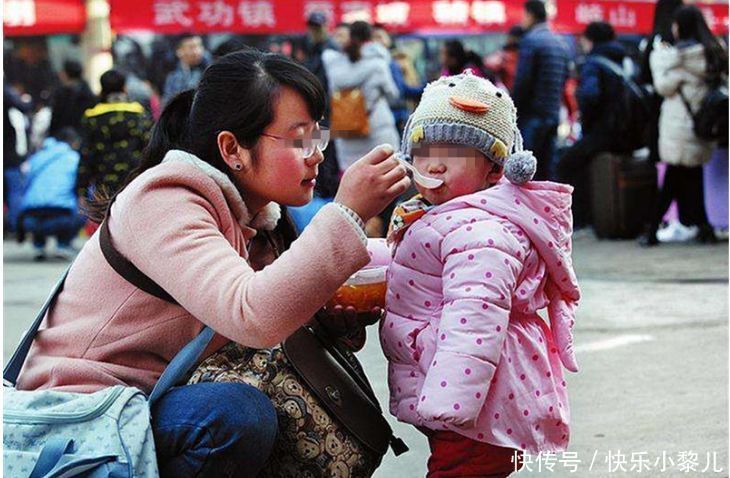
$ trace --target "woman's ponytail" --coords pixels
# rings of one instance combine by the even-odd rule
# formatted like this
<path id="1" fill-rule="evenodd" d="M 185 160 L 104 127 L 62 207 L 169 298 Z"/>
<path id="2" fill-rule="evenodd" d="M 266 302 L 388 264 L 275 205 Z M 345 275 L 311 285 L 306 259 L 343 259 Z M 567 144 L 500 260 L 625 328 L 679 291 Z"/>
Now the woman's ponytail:
<path id="1" fill-rule="evenodd" d="M 195 90 L 191 89 L 182 92 L 173 97 L 164 108 L 152 131 L 150 141 L 145 151 L 144 159 L 138 168 L 141 172 L 160 163 L 168 151 L 185 147 L 187 143 L 190 113 L 195 95 Z"/>

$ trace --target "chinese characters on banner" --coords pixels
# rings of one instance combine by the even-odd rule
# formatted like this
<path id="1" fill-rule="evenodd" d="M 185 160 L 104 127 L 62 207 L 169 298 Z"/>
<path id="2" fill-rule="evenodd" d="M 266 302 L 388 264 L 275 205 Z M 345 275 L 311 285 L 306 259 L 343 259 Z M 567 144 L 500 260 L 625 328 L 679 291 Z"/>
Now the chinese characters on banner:
<path id="1" fill-rule="evenodd" d="M 86 23 L 86 10 L 82 0 L 3 0 L 3 28 L 5 36 L 40 35 L 60 33 L 82 33 Z"/>
<path id="2" fill-rule="evenodd" d="M 522 2 L 513 0 L 347 0 L 295 0 L 291 1 L 271 0 L 149 0 L 145 2 L 134 2 L 127 0 L 111 0 L 111 16 L 112 28 L 120 33 L 138 30 L 145 30 L 166 33 L 197 32 L 292 33 L 304 31 L 306 18 L 313 10 L 324 13 L 332 25 L 342 21 L 350 22 L 358 20 L 381 23 L 388 26 L 393 32 L 422 30 L 472 32 L 493 31 L 504 31 L 522 19 Z"/>
<path id="3" fill-rule="evenodd" d="M 575 33 L 582 32 L 588 24 L 594 21 L 605 21 L 613 25 L 617 32 L 624 33 L 640 33 L 647 34 L 652 32 L 655 1 L 588 0 L 557 0 L 556 4 L 557 14 L 553 21 L 553 25 L 556 30 L 566 33 Z M 710 27 L 715 34 L 724 34 L 728 32 L 728 6 L 726 2 L 717 2 L 709 3 L 697 2 L 696 4 L 702 11 Z"/>

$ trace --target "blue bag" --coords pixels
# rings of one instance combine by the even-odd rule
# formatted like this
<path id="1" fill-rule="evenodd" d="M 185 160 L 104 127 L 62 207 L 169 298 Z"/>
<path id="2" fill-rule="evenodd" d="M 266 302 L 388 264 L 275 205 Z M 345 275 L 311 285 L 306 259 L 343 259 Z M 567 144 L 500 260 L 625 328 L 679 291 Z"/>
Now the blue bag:
<path id="1" fill-rule="evenodd" d="M 144 477 L 151 478 L 159 476 L 151 424 L 150 408 L 155 401 L 180 380 L 198 359 L 213 337 L 214 331 L 207 327 L 174 357 L 159 379 L 148 399 L 140 389 L 122 386 L 114 386 L 91 394 L 62 392 L 49 390 L 20 391 L 13 388 L 43 318 L 62 288 L 68 269 L 56 286 L 4 370 L 3 425 L 3 438 L 4 478 L 64 478 L 77 477 L 100 478 Z"/>

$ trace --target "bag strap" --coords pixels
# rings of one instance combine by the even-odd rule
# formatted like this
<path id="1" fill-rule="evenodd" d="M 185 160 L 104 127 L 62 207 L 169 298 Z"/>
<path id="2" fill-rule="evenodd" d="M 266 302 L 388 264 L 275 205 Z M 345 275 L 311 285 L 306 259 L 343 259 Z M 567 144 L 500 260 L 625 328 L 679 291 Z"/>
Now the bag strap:
<path id="1" fill-rule="evenodd" d="M 639 98 L 643 98 L 645 95 L 640 88 L 627 72 L 616 63 L 604 57 L 596 55 L 592 57 L 592 60 L 605 69 L 622 79 L 624 84 Z M 642 104 L 648 112 L 648 108 L 644 101 L 641 101 Z"/>
<path id="2" fill-rule="evenodd" d="M 58 463 L 64 455 L 72 453 L 74 446 L 74 440 L 60 437 L 56 437 L 48 440 L 41 450 L 41 451 L 29 478 L 41 478 L 47 475 Z"/>
<path id="3" fill-rule="evenodd" d="M 5 386 L 15 386 L 17 379 L 31 347 L 34 338 L 49 308 L 54 302 L 62 289 L 71 267 L 70 265 L 55 286 L 30 327 L 24 335 L 19 345 L 4 369 L 3 376 Z"/>
<path id="4" fill-rule="evenodd" d="M 112 242 L 108 224 L 109 213 L 100 226 L 99 239 L 103 255 L 112 268 L 123 278 L 140 289 L 158 298 L 177 305 L 177 301 L 155 282 L 141 271 L 130 261 L 119 252 Z M 183 377 L 191 367 L 195 364 L 209 344 L 215 334 L 214 330 L 206 325 L 200 333 L 179 352 L 168 365 L 153 388 L 148 401 L 150 407 Z"/>
<path id="5" fill-rule="evenodd" d="M 153 388 L 148 401 L 150 407 L 181 379 L 200 357 L 211 341 L 216 332 L 206 325 L 200 333 L 179 352 L 173 358 L 163 372 Z M 163 289 L 138 269 L 116 249 L 110 239 L 107 216 L 100 228 L 100 241 L 104 256 L 115 271 L 127 281 L 145 291 L 171 303 L 177 304 Z M 61 291 L 71 266 L 70 266 L 55 286 L 52 292 L 5 368 L 3 376 L 5 385 L 15 386 L 18 377 L 32 344 L 33 340 L 46 313 Z"/>
<path id="6" fill-rule="evenodd" d="M 155 282 L 147 276 L 121 254 L 115 247 L 112 242 L 108 224 L 109 220 L 108 217 L 101 222 L 99 239 L 102 252 L 109 265 L 123 278 L 140 289 L 158 298 L 176 305 L 177 301 Z"/>
<path id="7" fill-rule="evenodd" d="M 683 84 L 680 84 L 678 89 L 678 93 L 684 105 L 693 121 L 694 123 L 696 120 L 696 115 L 692 110 L 692 108 L 688 100 L 684 94 L 682 90 L 682 88 Z"/>

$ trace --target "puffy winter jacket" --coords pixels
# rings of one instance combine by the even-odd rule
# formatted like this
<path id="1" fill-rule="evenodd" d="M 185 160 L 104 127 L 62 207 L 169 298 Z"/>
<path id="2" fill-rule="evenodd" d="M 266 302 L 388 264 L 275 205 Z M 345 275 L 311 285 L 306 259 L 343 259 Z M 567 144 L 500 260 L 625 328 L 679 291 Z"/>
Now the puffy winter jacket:
<path id="1" fill-rule="evenodd" d="M 703 45 L 697 43 L 684 43 L 676 46 L 658 46 L 651 53 L 650 62 L 654 84 L 657 92 L 666 99 L 662 103 L 659 121 L 659 153 L 661 160 L 669 164 L 688 166 L 699 166 L 709 161 L 712 152 L 713 144 L 699 139 L 693 132 L 693 120 L 680 95 L 680 90 L 691 105 L 692 111 L 697 112 L 704 97 L 708 91 L 706 62 Z"/>

